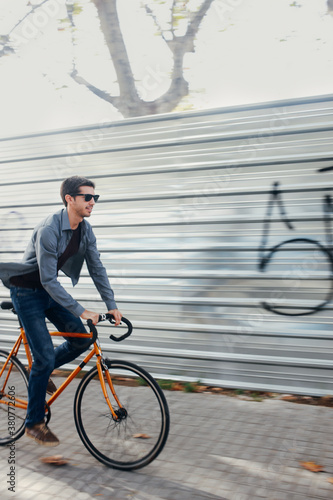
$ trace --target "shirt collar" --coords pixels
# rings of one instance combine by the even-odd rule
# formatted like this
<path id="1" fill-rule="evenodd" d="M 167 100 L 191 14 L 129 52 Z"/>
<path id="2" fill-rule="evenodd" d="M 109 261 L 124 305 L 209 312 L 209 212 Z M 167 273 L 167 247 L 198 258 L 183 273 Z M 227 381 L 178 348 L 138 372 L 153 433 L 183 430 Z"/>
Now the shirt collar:
<path id="1" fill-rule="evenodd" d="M 62 209 L 62 231 L 71 230 L 71 228 L 69 220 L 68 213 L 66 208 Z"/>

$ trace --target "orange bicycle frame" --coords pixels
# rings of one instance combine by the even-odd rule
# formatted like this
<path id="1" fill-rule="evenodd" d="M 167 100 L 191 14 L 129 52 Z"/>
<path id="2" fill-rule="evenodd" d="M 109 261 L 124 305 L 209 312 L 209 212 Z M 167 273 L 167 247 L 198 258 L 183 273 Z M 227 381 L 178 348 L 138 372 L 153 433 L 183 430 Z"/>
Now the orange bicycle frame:
<path id="1" fill-rule="evenodd" d="M 96 339 L 91 350 L 84 359 L 68 376 L 46 403 L 49 407 L 54 402 L 89 361 L 96 355 L 96 364 L 103 394 L 114 419 L 117 420 L 118 418 L 113 408 L 107 392 L 105 378 L 113 396 L 120 408 L 123 408 L 115 392 L 111 377 L 107 369 L 103 374 L 103 365 L 102 353 L 100 348 L 98 339 Z M 24 329 L 20 326 L 20 334 L 0 371 L 0 379 L 3 372 L 6 368 L 12 356 L 17 357 L 19 349 L 22 343 L 23 342 L 30 372 L 32 365 L 32 357 Z M 55 331 L 50 333 L 51 336 L 59 336 L 77 338 L 93 339 L 93 333 L 86 334 L 82 333 L 67 333 Z M 14 405 L 25 410 L 27 408 L 28 402 L 17 397 Z M 9 369 L 6 379 L 2 388 L 3 391 L 5 387 L 13 365 Z M 0 400 L 0 404 L 4 404 L 8 406 L 8 402 L 4 400 Z"/>

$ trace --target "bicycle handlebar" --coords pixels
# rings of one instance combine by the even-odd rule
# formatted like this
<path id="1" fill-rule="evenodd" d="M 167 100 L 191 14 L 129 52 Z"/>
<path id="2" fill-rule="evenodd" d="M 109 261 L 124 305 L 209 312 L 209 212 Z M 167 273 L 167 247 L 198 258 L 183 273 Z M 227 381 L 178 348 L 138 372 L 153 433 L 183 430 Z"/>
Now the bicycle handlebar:
<path id="1" fill-rule="evenodd" d="M 126 324 L 128 328 L 127 332 L 119 337 L 117 337 L 111 334 L 109 338 L 113 340 L 114 341 L 119 342 L 130 336 L 132 332 L 133 328 L 132 324 L 131 323 L 127 318 L 123 317 L 122 316 L 121 322 Z M 106 313 L 107 314 L 103 314 L 99 315 L 99 322 L 107 320 L 109 320 L 111 324 L 115 322 L 113 315 Z"/>
<path id="2" fill-rule="evenodd" d="M 1 301 L 0 307 L 5 310 L 8 310 L 13 309 L 13 305 L 12 302 L 7 301 L 3 301 L 2 303 Z"/>
<path id="3" fill-rule="evenodd" d="M 121 322 L 126 324 L 128 328 L 127 332 L 119 337 L 117 337 L 111 334 L 109 338 L 114 341 L 119 342 L 125 339 L 131 335 L 133 327 L 130 321 L 126 318 L 122 316 Z M 90 343 L 95 343 L 97 336 L 97 328 L 93 325 L 92 320 L 88 319 L 87 322 L 91 332 L 93 333 L 92 342 Z M 12 302 L 6 301 L 0 302 L 0 308 L 4 310 L 12 310 L 16 314 L 15 310 L 14 310 Z M 107 313 L 99 315 L 99 322 L 107 320 L 110 321 L 111 324 L 115 322 L 113 315 Z"/>
<path id="4" fill-rule="evenodd" d="M 90 330 L 93 334 L 92 340 L 91 341 L 89 345 L 90 345 L 94 344 L 97 338 L 97 330 L 93 323 L 91 319 L 88 319 L 87 322 L 88 325 Z"/>

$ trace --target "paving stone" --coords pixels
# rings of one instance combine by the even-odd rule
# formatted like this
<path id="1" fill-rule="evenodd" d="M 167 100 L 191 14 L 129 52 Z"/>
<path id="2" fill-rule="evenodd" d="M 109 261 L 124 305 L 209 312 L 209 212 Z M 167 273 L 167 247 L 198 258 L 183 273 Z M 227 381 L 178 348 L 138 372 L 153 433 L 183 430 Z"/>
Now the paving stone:
<path id="1" fill-rule="evenodd" d="M 151 465 L 137 471 L 120 471 L 106 467 L 89 454 L 78 437 L 73 418 L 73 400 L 77 380 L 71 388 L 63 393 L 52 409 L 51 428 L 61 440 L 60 446 L 53 450 L 40 447 L 23 437 L 16 444 L 18 474 L 17 479 L 17 495 L 9 498 L 44 500 L 88 500 L 92 498 L 119 500 L 303 500 L 323 500 L 333 498 L 333 486 L 327 482 L 327 477 L 333 477 L 333 444 L 328 437 L 332 435 L 333 425 L 330 408 L 302 406 L 279 400 L 270 400 L 261 402 L 245 401 L 218 395 L 175 392 L 167 392 L 172 422 L 169 439 L 165 449 Z M 6 476 L 8 472 L 7 449 L 0 447 L 0 497 L 6 499 Z M 69 465 L 58 467 L 39 463 L 41 457 L 60 453 L 70 460 Z M 302 461 L 314 461 L 324 466 L 327 472 L 315 474 L 305 470 L 298 464 Z M 204 409 L 204 414 L 197 415 L 198 408 Z"/>

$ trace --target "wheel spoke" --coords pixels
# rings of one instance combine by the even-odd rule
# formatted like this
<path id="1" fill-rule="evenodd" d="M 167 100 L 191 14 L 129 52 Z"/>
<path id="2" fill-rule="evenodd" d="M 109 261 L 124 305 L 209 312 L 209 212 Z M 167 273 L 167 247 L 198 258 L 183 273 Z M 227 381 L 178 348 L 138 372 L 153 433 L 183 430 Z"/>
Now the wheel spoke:
<path id="1" fill-rule="evenodd" d="M 143 370 L 130 363 L 120 362 L 108 362 L 108 367 L 111 377 L 115 382 L 115 390 L 123 408 L 119 408 L 110 392 L 109 396 L 115 412 L 120 416 L 119 420 L 114 419 L 102 393 L 99 380 L 95 378 L 96 373 L 94 369 L 83 379 L 78 389 L 75 400 L 75 420 L 79 434 L 85 446 L 97 459 L 109 466 L 128 470 L 142 467 L 154 459 L 161 451 L 167 438 L 169 426 L 169 415 L 166 400 L 161 390 L 154 380 Z M 147 384 L 143 386 L 136 383 L 139 377 L 144 378 Z M 119 373 L 122 379 L 121 384 L 116 384 Z"/>

